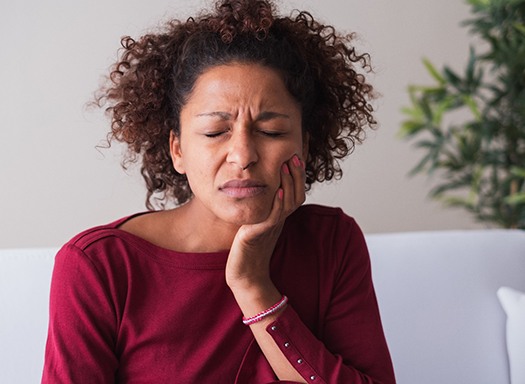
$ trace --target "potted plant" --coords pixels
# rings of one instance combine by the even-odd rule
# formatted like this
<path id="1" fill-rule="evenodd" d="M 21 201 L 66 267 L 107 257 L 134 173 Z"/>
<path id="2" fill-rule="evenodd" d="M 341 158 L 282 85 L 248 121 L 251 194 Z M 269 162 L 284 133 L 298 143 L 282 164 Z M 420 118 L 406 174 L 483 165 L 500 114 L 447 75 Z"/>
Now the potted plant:
<path id="1" fill-rule="evenodd" d="M 482 53 L 471 47 L 468 62 L 464 71 L 459 74 L 448 66 L 439 71 L 429 60 L 422 60 L 435 84 L 428 86 L 411 85 L 409 89 L 411 105 L 402 110 L 408 118 L 402 123 L 401 135 L 405 138 L 414 140 L 416 146 L 422 150 L 424 156 L 411 173 L 427 173 L 438 177 L 438 182 L 429 194 L 450 206 L 462 207 L 473 213 L 478 220 L 508 228 L 525 228 L 525 0 L 467 0 L 471 7 L 472 18 L 464 22 L 472 34 L 477 35 L 484 43 Z"/>

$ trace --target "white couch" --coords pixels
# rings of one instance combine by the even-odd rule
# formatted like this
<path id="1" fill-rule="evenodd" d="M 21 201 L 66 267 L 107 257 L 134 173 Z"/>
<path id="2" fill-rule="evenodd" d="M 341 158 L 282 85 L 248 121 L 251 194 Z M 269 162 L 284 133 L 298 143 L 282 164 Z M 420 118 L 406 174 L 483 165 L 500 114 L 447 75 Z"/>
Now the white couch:
<path id="1" fill-rule="evenodd" d="M 496 290 L 505 285 L 525 292 L 525 231 L 484 230 L 480 231 L 419 232 L 409 233 L 368 235 L 367 240 L 371 254 L 374 279 L 385 330 L 390 347 L 399 384 L 509 384 L 509 370 L 505 339 L 505 315 L 497 299 Z M 0 250 L 0 383 L 9 384 L 39 383 L 46 336 L 49 286 L 55 249 L 35 249 Z"/>
<path id="2" fill-rule="evenodd" d="M 394 363 L 398 384 L 510 384 L 509 370 L 505 336 L 506 316 L 496 294 L 499 287 L 506 286 L 525 292 L 525 231 L 512 230 L 483 230 L 473 231 L 428 232 L 374 235 L 368 237 L 374 279 L 385 330 Z"/>

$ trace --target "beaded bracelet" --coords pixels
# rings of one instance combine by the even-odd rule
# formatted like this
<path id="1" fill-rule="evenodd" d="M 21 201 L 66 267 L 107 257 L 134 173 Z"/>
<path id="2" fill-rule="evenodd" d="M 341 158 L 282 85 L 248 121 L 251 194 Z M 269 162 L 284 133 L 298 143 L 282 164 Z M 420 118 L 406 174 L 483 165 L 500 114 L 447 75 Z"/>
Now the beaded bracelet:
<path id="1" fill-rule="evenodd" d="M 287 297 L 283 295 L 279 302 L 278 302 L 271 307 L 261 312 L 254 316 L 248 318 L 244 317 L 243 318 L 242 320 L 245 325 L 250 325 L 252 324 L 260 321 L 266 317 L 278 311 L 286 305 L 288 301 Z"/>

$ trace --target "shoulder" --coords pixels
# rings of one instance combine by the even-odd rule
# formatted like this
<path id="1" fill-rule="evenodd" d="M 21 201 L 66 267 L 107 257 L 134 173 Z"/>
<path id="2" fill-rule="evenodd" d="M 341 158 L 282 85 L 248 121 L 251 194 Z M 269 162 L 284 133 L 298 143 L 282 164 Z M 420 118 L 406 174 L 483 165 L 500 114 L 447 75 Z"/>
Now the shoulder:
<path id="1" fill-rule="evenodd" d="M 87 229 L 77 234 L 62 246 L 55 256 L 55 273 L 60 276 L 60 280 L 67 280 L 80 275 L 85 276 L 89 275 L 101 277 L 106 276 L 103 280 L 107 280 L 107 276 L 117 276 L 121 271 L 125 270 L 125 266 L 136 260 L 136 256 L 143 253 L 140 242 L 136 241 L 131 235 L 119 229 L 120 225 L 130 218 L 137 215 L 131 215 L 112 222 Z"/>
<path id="2" fill-rule="evenodd" d="M 339 207 L 331 207 L 314 204 L 307 204 L 298 208 L 287 220 L 288 225 L 293 226 L 308 227 L 314 229 L 319 229 L 327 226 L 332 229 L 335 227 L 341 227 L 350 228 L 354 227 L 359 228 L 354 218 L 348 215 Z"/>
<path id="3" fill-rule="evenodd" d="M 365 241 L 363 233 L 354 218 L 348 215 L 340 208 L 311 204 L 300 206 L 287 220 L 283 232 L 286 239 L 295 243 L 308 244 L 311 248 L 321 247 L 326 250 L 336 253 L 345 252 L 345 249 L 363 246 Z"/>
<path id="4" fill-rule="evenodd" d="M 75 248 L 82 252 L 84 252 L 92 246 L 97 244 L 111 242 L 111 239 L 118 239 L 126 236 L 125 232 L 119 229 L 122 224 L 135 217 L 142 215 L 142 213 L 139 213 L 127 216 L 103 225 L 96 226 L 85 230 L 72 237 L 64 246 L 64 248 Z"/>

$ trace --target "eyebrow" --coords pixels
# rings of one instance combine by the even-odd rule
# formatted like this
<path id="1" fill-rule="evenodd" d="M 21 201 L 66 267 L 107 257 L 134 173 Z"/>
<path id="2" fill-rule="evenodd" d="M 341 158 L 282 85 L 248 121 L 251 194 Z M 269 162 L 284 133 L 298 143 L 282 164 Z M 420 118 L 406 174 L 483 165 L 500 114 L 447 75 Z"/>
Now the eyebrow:
<path id="1" fill-rule="evenodd" d="M 290 117 L 289 115 L 276 112 L 269 111 L 265 111 L 256 116 L 255 121 L 266 121 L 278 118 L 282 118 L 289 119 Z M 213 112 L 205 113 L 195 115 L 198 117 L 218 117 L 222 120 L 230 120 L 232 116 L 230 113 L 218 111 Z"/>

